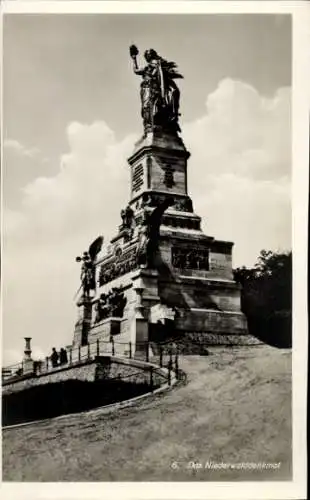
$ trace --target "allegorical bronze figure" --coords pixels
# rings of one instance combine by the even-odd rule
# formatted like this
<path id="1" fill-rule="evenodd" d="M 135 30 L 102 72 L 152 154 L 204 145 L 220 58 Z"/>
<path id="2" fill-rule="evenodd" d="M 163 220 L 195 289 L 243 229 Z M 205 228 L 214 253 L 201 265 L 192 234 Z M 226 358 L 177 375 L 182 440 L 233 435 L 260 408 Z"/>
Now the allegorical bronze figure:
<path id="1" fill-rule="evenodd" d="M 178 123 L 179 115 L 179 109 L 180 91 L 174 80 L 184 77 L 177 72 L 177 67 L 176 63 L 167 61 L 158 55 L 154 49 L 145 50 L 144 56 L 147 64 L 144 68 L 139 68 L 137 61 L 137 57 L 139 52 L 136 46 L 132 45 L 130 48 L 130 54 L 133 60 L 133 66 L 135 74 L 142 76 L 141 91 L 140 90 L 141 100 L 141 113 L 143 120 L 144 130 L 145 134 L 154 130 L 159 129 L 164 131 L 176 133 L 181 130 Z"/>
<path id="2" fill-rule="evenodd" d="M 95 263 L 97 255 L 100 251 L 102 247 L 103 241 L 103 237 L 99 236 L 89 247 L 88 251 L 83 252 L 83 255 L 76 257 L 76 262 L 82 262 L 81 269 L 81 276 L 80 274 L 81 283 L 80 287 L 77 292 L 77 294 L 82 287 L 84 298 L 89 298 L 91 290 L 95 290 L 96 286 L 95 275 Z"/>

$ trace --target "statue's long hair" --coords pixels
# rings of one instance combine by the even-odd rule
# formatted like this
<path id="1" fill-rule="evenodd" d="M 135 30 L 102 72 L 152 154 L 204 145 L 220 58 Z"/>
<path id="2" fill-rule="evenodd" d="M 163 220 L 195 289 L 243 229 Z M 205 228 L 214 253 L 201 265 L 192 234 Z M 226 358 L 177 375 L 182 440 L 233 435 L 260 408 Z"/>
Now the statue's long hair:
<path id="1" fill-rule="evenodd" d="M 149 49 L 144 52 L 144 56 L 147 61 L 151 60 L 152 59 L 156 59 L 160 61 L 163 72 L 165 73 L 167 77 L 172 79 L 183 78 L 183 77 L 177 70 L 177 64 L 174 62 L 169 62 L 158 55 L 158 53 L 153 49 Z"/>

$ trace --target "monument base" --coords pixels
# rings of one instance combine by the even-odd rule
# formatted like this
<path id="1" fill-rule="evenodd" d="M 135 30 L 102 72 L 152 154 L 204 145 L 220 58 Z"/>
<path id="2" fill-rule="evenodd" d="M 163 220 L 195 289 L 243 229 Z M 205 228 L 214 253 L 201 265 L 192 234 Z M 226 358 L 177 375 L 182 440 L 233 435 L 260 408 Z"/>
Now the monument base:
<path id="1" fill-rule="evenodd" d="M 122 318 L 117 318 L 111 317 L 94 324 L 89 333 L 88 338 L 88 342 L 91 343 L 97 340 L 97 338 L 104 340 L 108 342 L 112 339 L 110 338 L 120 334 L 121 330 L 121 326 Z"/>
<path id="2" fill-rule="evenodd" d="M 241 311 L 240 296 L 240 286 L 233 280 L 232 261 L 233 242 L 218 240 L 201 230 L 201 218 L 195 213 L 192 201 L 187 189 L 187 163 L 189 153 L 178 135 L 157 131 L 142 138 L 136 145 L 134 152 L 128 160 L 131 170 L 131 198 L 126 209 L 122 211 L 122 224 L 117 235 L 113 238 L 105 253 L 96 260 L 98 288 L 93 303 L 93 312 L 87 339 L 106 338 L 115 333 L 115 342 L 131 344 L 136 351 L 146 352 L 144 345 L 150 341 L 163 343 L 174 337 L 199 334 L 199 338 L 221 343 L 224 338 L 245 340 L 247 336 L 247 322 Z M 96 324 L 95 312 L 100 296 L 110 294 L 116 287 L 120 287 L 125 298 L 125 306 L 118 324 L 106 323 Z M 88 326 L 89 310 L 84 308 L 84 324 Z"/>

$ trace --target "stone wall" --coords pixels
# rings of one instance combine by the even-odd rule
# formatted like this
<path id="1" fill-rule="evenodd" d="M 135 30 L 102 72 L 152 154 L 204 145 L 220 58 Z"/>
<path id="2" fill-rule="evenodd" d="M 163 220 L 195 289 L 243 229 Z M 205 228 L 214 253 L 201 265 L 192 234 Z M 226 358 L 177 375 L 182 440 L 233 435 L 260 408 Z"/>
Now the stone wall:
<path id="1" fill-rule="evenodd" d="M 224 282 L 213 280 L 209 280 L 205 278 L 196 279 L 192 277 L 180 277 L 177 279 L 161 279 L 159 283 L 159 294 L 163 302 L 169 307 L 174 307 L 186 310 L 195 308 L 234 312 L 240 312 L 240 289 L 239 285 L 233 282 Z"/>
<path id="2" fill-rule="evenodd" d="M 114 318 L 108 318 L 99 322 L 94 324 L 91 329 L 89 333 L 88 338 L 89 343 L 94 343 L 98 337 L 101 340 L 110 341 L 111 336 L 116 336 L 120 334 L 121 330 L 121 326 L 122 322 L 126 321 L 126 319 Z"/>
<path id="3" fill-rule="evenodd" d="M 19 392 L 35 386 L 48 384 L 71 380 L 92 381 L 104 379 L 112 379 L 117 378 L 125 381 L 139 383 L 150 383 L 150 365 L 138 360 L 113 357 L 109 356 L 100 356 L 94 360 L 90 360 L 82 361 L 71 366 L 56 368 L 48 373 L 24 377 L 14 381 L 5 381 L 2 385 L 2 394 L 8 394 L 14 392 Z M 165 384 L 164 371 L 165 370 L 153 367 L 153 385 L 160 385 Z"/>
<path id="4" fill-rule="evenodd" d="M 219 277 L 229 279 L 233 279 L 232 268 L 232 255 L 212 251 L 212 247 L 210 251 L 209 262 L 210 266 L 209 270 L 208 277 L 213 278 L 217 278 Z"/>
<path id="5" fill-rule="evenodd" d="M 125 381 L 128 381 L 138 383 L 150 383 L 150 371 L 142 368 L 143 365 L 137 360 L 132 360 L 120 359 L 115 362 L 111 362 L 110 367 L 108 373 L 107 370 L 102 378 L 120 378 Z M 164 371 L 157 368 L 153 368 L 153 372 L 152 376 L 154 385 L 161 385 L 165 382 L 165 378 L 163 376 Z"/>
<path id="6" fill-rule="evenodd" d="M 198 354 L 203 355 L 208 354 L 208 347 L 225 346 L 229 347 L 246 346 L 253 346 L 262 344 L 259 340 L 252 336 L 247 334 L 243 335 L 224 334 L 205 332 L 183 332 L 182 336 L 176 341 L 177 348 L 179 353 L 185 355 L 191 355 Z M 167 352 L 169 352 L 170 345 L 166 345 Z"/>
<path id="7" fill-rule="evenodd" d="M 182 331 L 203 332 L 214 333 L 218 334 L 218 333 L 234 335 L 243 335 L 247 333 L 247 322 L 245 316 L 240 312 L 209 311 L 196 309 L 196 310 L 183 311 L 181 317 L 176 319 L 176 329 Z"/>
<path id="8" fill-rule="evenodd" d="M 185 333 L 182 340 L 184 344 L 192 345 L 195 344 L 203 347 L 214 346 L 219 346 L 223 345 L 230 346 L 255 345 L 262 344 L 259 340 L 252 336 L 246 334 L 246 335 L 220 334 L 207 332 L 189 332 Z"/>
<path id="9" fill-rule="evenodd" d="M 156 154 L 153 158 L 151 170 L 151 189 L 164 191 L 182 194 L 186 194 L 186 177 L 185 173 L 186 167 L 186 160 L 183 158 L 169 158 L 169 155 L 160 155 Z M 171 172 L 171 185 L 169 182 L 169 174 L 167 175 L 168 168 Z M 173 160 L 173 167 L 170 166 Z"/>
<path id="10" fill-rule="evenodd" d="M 2 390 L 4 394 L 12 392 L 18 392 L 30 388 L 30 387 L 63 381 L 76 379 L 84 381 L 91 381 L 95 380 L 96 364 L 93 360 L 89 360 L 66 367 L 62 367 L 56 368 L 51 372 L 25 378 L 10 383 L 9 381 L 3 383 Z"/>

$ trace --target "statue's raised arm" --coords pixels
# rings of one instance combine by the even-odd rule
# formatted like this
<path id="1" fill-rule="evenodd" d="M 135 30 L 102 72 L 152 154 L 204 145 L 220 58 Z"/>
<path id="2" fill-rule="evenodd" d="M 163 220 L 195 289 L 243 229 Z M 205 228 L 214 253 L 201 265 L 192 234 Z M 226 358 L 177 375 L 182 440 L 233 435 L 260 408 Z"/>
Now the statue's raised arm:
<path id="1" fill-rule="evenodd" d="M 138 74 L 139 75 L 143 75 L 144 70 L 143 68 L 139 69 L 138 63 L 137 61 L 137 57 L 139 53 L 139 52 L 138 48 L 134 45 L 131 45 L 129 51 L 130 49 L 130 55 L 133 61 L 133 67 L 134 73 Z"/>
<path id="2" fill-rule="evenodd" d="M 141 113 L 143 120 L 145 134 L 159 129 L 163 131 L 176 133 L 181 130 L 178 123 L 179 115 L 179 107 L 180 91 L 174 80 L 180 78 L 184 78 L 177 71 L 177 67 L 176 63 L 167 61 L 158 55 L 154 49 L 145 50 L 144 56 L 147 64 L 144 68 L 139 68 L 137 58 L 139 53 L 138 48 L 134 45 L 130 45 L 130 55 L 133 61 L 133 65 L 134 73 L 142 76 L 142 80 L 140 93 L 141 99 Z"/>

